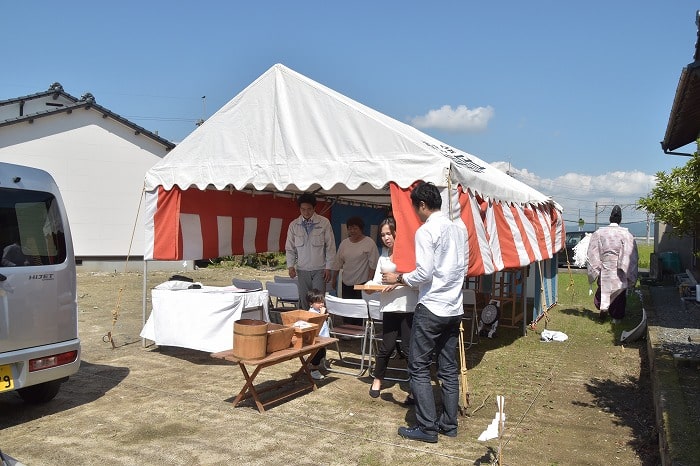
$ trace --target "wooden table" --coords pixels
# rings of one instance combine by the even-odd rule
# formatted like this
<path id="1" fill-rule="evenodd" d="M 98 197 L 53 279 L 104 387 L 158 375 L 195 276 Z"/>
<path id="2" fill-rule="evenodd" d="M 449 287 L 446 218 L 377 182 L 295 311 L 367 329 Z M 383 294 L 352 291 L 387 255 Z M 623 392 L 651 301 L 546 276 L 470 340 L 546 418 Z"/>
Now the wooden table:
<path id="1" fill-rule="evenodd" d="M 300 348 L 289 348 L 274 352 L 261 359 L 240 359 L 234 356 L 233 349 L 211 354 L 211 357 L 233 362 L 238 364 L 244 376 L 246 382 L 232 403 L 235 407 L 242 401 L 252 396 L 261 414 L 265 411 L 265 406 L 302 392 L 309 389 L 315 391 L 317 387 L 308 367 L 307 361 L 311 360 L 320 349 L 339 341 L 335 338 L 316 337 L 314 343 Z M 291 360 L 298 357 L 302 367 L 289 378 L 275 383 L 261 390 L 256 390 L 254 380 L 263 368 Z M 291 383 L 302 375 L 306 376 L 308 383 L 299 388 L 295 388 L 284 392 L 264 402 L 260 399 L 259 394 L 272 390 Z M 246 366 L 256 366 L 252 374 L 249 374 Z"/>

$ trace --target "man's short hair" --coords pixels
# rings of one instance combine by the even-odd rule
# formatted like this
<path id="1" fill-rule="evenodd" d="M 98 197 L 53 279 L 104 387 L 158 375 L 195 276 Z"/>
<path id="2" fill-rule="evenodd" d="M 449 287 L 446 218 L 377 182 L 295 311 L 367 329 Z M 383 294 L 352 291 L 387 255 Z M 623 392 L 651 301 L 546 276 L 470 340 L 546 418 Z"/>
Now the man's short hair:
<path id="1" fill-rule="evenodd" d="M 432 211 L 441 209 L 442 201 L 438 188 L 433 183 L 420 182 L 411 192 L 410 197 L 414 207 L 418 208 L 420 202 L 424 202 L 427 208 Z"/>
<path id="2" fill-rule="evenodd" d="M 311 205 L 315 207 L 317 202 L 316 199 L 315 195 L 311 193 L 305 192 L 298 197 L 297 202 L 298 205 L 301 206 L 301 204 L 306 203 Z"/>
<path id="3" fill-rule="evenodd" d="M 349 218 L 346 222 L 347 227 L 353 226 L 357 226 L 360 230 L 364 230 L 364 226 L 365 226 L 364 222 L 362 218 L 357 216 L 354 216 Z"/>

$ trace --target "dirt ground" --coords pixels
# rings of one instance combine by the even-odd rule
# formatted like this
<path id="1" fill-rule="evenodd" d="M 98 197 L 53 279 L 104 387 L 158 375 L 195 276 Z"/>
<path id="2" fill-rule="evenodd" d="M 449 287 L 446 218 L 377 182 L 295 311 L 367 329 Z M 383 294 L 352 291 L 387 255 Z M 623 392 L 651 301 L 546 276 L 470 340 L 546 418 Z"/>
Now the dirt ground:
<path id="1" fill-rule="evenodd" d="M 28 466 L 67 464 L 95 465 L 339 464 L 491 464 L 501 446 L 502 465 L 659 465 L 650 381 L 643 341 L 622 347 L 614 342 L 620 330 L 634 327 L 639 319 L 630 314 L 622 325 L 600 324 L 595 313 L 579 304 L 560 287 L 560 305 L 550 312 L 549 329 L 567 333 L 568 341 L 542 343 L 537 332 L 500 328 L 495 339 L 482 339 L 467 351 L 471 407 L 461 420 L 457 438 L 440 437 L 438 444 L 425 444 L 401 439 L 396 428 L 413 423 L 414 412 L 402 404 L 408 385 L 387 382 L 379 400 L 368 397 L 370 378 L 333 374 L 318 383 L 319 388 L 273 406 L 261 415 L 249 400 L 235 408 L 229 403 L 245 382 L 237 366 L 211 358 L 208 353 L 173 347 L 143 347 L 139 334 L 142 324 L 142 274 L 83 274 L 79 275 L 80 332 L 83 352 L 81 370 L 64 385 L 54 401 L 40 406 L 25 405 L 15 393 L 0 394 L 0 449 Z M 247 269 L 205 269 L 185 274 L 207 285 L 229 285 L 232 277 L 271 279 L 273 274 Z M 502 438 L 481 442 L 476 439 L 495 416 L 495 395 L 505 395 L 506 429 Z M 256 381 L 264 384 L 287 377 L 298 368 L 294 361 L 265 369 Z M 148 289 L 166 280 L 173 272 L 152 272 L 148 278 Z M 102 338 L 111 331 L 116 348 Z"/>

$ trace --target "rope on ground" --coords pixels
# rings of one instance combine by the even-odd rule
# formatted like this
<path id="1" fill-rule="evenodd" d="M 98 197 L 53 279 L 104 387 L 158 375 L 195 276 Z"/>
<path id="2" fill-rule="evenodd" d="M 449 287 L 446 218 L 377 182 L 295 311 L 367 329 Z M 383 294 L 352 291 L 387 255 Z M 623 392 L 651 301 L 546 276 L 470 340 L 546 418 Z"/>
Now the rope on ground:
<path id="1" fill-rule="evenodd" d="M 478 410 L 482 409 L 485 405 L 485 403 L 491 395 L 493 393 L 488 393 L 480 405 L 472 411 L 471 415 L 473 416 Z"/>
<path id="2" fill-rule="evenodd" d="M 513 436 L 515 432 L 523 421 L 542 392 L 545 386 L 544 381 L 537 392 L 532 399 L 530 403 L 525 411 L 517 422 L 516 425 L 506 430 L 510 431 L 510 432 L 503 446 L 504 449 L 508 444 L 510 440 Z M 547 378 L 550 383 L 554 380 L 554 376 L 556 371 L 559 367 L 559 363 L 555 363 L 551 369 Z M 572 339 L 568 339 L 566 343 L 563 352 L 562 357 L 559 358 L 558 361 L 564 360 L 566 355 L 570 348 L 571 343 Z"/>

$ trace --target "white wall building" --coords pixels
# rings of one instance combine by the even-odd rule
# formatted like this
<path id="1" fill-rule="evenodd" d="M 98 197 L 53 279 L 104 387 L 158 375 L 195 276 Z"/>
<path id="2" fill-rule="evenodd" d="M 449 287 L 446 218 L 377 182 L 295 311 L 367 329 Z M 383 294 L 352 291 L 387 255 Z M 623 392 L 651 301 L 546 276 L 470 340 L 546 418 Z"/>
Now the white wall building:
<path id="1" fill-rule="evenodd" d="M 44 92 L 0 101 L 0 161 L 40 168 L 49 172 L 55 179 L 62 193 L 73 235 L 76 259 L 82 270 L 123 270 L 127 254 L 134 261 L 132 269 L 141 269 L 144 250 L 144 215 L 141 201 L 145 172 L 173 148 L 174 144 L 97 104 L 92 94 L 86 94 L 79 99 L 65 92 L 60 84 L 56 83 Z"/>

